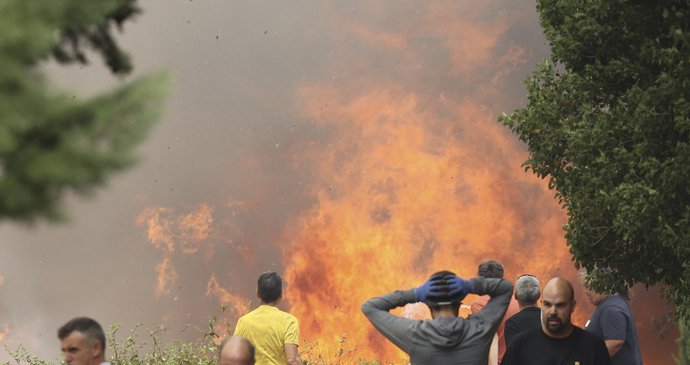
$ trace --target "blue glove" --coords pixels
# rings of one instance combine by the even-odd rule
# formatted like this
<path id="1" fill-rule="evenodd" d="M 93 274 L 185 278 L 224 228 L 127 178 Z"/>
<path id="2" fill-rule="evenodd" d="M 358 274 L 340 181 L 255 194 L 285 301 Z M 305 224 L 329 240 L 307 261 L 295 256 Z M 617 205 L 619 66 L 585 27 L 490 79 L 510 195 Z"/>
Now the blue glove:
<path id="1" fill-rule="evenodd" d="M 445 282 L 448 285 L 449 289 L 448 295 L 451 297 L 463 297 L 463 298 L 474 290 L 473 283 L 469 280 L 464 279 L 457 276 L 455 276 L 446 279 Z"/>
<path id="2" fill-rule="evenodd" d="M 428 280 L 420 286 L 414 289 L 414 291 L 417 301 L 425 301 L 429 298 L 430 294 L 437 291 L 441 286 L 445 285 L 443 280 L 437 278 L 433 278 Z"/>

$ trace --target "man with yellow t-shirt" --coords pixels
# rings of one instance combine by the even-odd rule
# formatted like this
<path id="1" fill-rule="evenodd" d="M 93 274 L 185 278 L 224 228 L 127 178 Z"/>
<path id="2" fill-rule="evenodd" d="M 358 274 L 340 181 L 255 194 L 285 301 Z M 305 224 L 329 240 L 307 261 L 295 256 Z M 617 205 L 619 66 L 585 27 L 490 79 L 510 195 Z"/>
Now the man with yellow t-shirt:
<path id="1" fill-rule="evenodd" d="M 261 302 L 259 307 L 240 318 L 235 328 L 234 335 L 245 337 L 254 345 L 256 352 L 256 365 L 297 365 L 302 363 L 298 355 L 299 335 L 299 326 L 297 318 L 292 315 L 277 308 L 278 303 L 282 297 L 282 279 L 276 272 L 265 272 L 259 276 L 258 281 L 257 295 Z"/>

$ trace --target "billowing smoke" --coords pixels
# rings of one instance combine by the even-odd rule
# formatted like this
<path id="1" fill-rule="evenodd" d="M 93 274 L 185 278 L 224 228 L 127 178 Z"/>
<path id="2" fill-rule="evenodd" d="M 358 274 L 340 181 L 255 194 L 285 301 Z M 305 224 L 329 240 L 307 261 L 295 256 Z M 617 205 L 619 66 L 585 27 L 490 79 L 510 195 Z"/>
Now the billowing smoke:
<path id="1" fill-rule="evenodd" d="M 0 227 L 4 253 L 0 259 L 0 340 L 11 347 L 20 343 L 48 360 L 59 356 L 55 330 L 75 315 L 92 315 L 104 324 L 121 323 L 128 329 L 139 323 L 169 326 L 168 338 L 196 339 L 205 331 L 208 319 L 225 306 L 221 315 L 231 327 L 238 316 L 255 306 L 255 279 L 262 271 L 277 270 L 286 278 L 286 307 L 300 318 L 305 351 L 345 362 L 361 357 L 397 360 L 405 357 L 373 329 L 359 312 L 361 302 L 371 296 L 420 284 L 431 272 L 447 268 L 463 276 L 473 276 L 481 259 L 494 258 L 504 262 L 509 279 L 527 271 L 544 279 L 557 274 L 577 280 L 561 228 L 566 219 L 545 183 L 520 167 L 527 154 L 514 136 L 496 122 L 498 113 L 512 110 L 525 101 L 522 81 L 548 52 L 532 3 L 503 0 L 482 1 L 310 2 L 235 2 L 217 1 L 142 1 L 143 15 L 125 29 L 120 41 L 132 53 L 138 75 L 167 68 L 175 86 L 164 117 L 144 146 L 140 166 L 112 180 L 110 187 L 88 200 L 70 200 L 71 222 L 60 226 L 15 227 L 5 223 Z M 651 322 L 669 310 L 656 294 L 638 290 L 634 303 L 647 364 L 667 364 L 675 348 L 672 334 L 658 341 Z M 46 67 L 51 79 L 80 96 L 88 96 L 117 84 L 94 57 L 92 67 Z M 578 289 L 577 323 L 583 325 L 592 308 Z M 406 308 L 406 316 L 422 316 L 417 307 Z"/>

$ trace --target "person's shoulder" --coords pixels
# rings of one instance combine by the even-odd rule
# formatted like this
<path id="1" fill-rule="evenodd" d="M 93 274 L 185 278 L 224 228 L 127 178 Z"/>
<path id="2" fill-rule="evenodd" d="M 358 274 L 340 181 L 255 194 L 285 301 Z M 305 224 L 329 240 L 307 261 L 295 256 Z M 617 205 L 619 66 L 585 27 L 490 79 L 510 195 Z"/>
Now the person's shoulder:
<path id="1" fill-rule="evenodd" d="M 511 342 L 517 346 L 525 342 L 528 342 L 532 340 L 542 338 L 543 334 L 541 327 L 536 327 L 521 332 L 515 335 L 514 339 Z"/>
<path id="2" fill-rule="evenodd" d="M 620 295 L 614 295 L 605 299 L 603 303 L 601 304 L 607 304 L 606 307 L 619 309 L 623 311 L 627 311 L 630 308 L 629 303 L 627 299 Z"/>
<path id="3" fill-rule="evenodd" d="M 277 309 L 276 313 L 282 318 L 285 320 L 294 321 L 298 321 L 297 317 L 290 313 L 285 311 L 278 308 L 275 309 Z"/>
<path id="4" fill-rule="evenodd" d="M 629 305 L 626 299 L 619 295 L 615 295 L 607 298 L 598 305 L 596 309 L 599 311 L 602 317 L 610 318 L 612 315 L 616 315 L 628 317 L 630 316 L 631 310 Z"/>
<path id="5" fill-rule="evenodd" d="M 260 306 L 256 308 L 244 314 L 245 315 L 240 316 L 240 320 L 242 318 L 250 317 L 254 315 L 256 315 L 257 312 L 260 312 L 261 308 L 261 306 Z"/>
<path id="6" fill-rule="evenodd" d="M 586 341 L 594 343 L 602 343 L 603 345 L 604 341 L 599 336 L 589 331 L 588 331 L 574 325 L 573 330 L 573 334 L 574 334 L 579 337 L 582 341 Z"/>

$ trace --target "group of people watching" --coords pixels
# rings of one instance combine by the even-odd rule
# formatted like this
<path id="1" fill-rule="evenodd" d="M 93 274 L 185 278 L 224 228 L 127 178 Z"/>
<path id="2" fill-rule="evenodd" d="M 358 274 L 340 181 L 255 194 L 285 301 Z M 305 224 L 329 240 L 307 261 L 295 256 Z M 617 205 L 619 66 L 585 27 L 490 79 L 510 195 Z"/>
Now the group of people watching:
<path id="1" fill-rule="evenodd" d="M 642 365 L 634 319 L 626 293 L 599 294 L 587 289 L 587 295 L 597 307 L 584 329 L 575 326 L 570 319 L 575 308 L 574 289 L 568 280 L 558 277 L 550 279 L 540 291 L 540 282 L 534 275 L 524 274 L 517 278 L 513 295 L 513 284 L 503 278 L 503 266 L 491 259 L 480 264 L 477 278 L 463 279 L 449 271 L 438 271 L 420 286 L 409 290 L 399 290 L 365 301 L 361 310 L 377 330 L 408 355 L 412 365 L 496 364 L 509 365 L 550 365 L 557 364 L 580 365 Z M 302 364 L 298 351 L 299 327 L 297 318 L 277 307 L 282 295 L 282 280 L 276 272 L 267 272 L 259 275 L 257 293 L 261 305 L 239 319 L 232 336 L 222 341 L 218 353 L 218 365 L 287 364 Z M 109 365 L 105 359 L 105 334 L 96 320 L 80 316 L 68 322 L 58 330 L 65 363 L 69 365 Z M 417 320 L 392 315 L 389 310 L 418 302 L 426 303 L 431 313 L 431 319 Z M 459 317 L 461 303 L 469 293 L 480 295 L 471 305 L 472 313 L 467 318 Z M 541 296 L 541 307 L 537 304 Z"/>
<path id="2" fill-rule="evenodd" d="M 218 349 L 218 365 L 284 364 L 292 365 L 303 364 L 298 354 L 299 334 L 299 327 L 297 318 L 277 307 L 282 296 L 282 279 L 276 272 L 265 272 L 258 277 L 257 295 L 260 301 L 259 307 L 241 317 L 238 321 L 234 331 L 234 335 L 223 340 Z M 79 317 L 71 320 L 60 328 L 58 332 L 65 363 L 69 365 L 110 365 L 105 358 L 105 348 L 106 342 L 104 332 L 99 323 L 89 317 Z"/>
<path id="3" fill-rule="evenodd" d="M 642 361 L 634 320 L 626 292 L 598 294 L 587 288 L 587 295 L 597 307 L 583 330 L 570 321 L 576 305 L 573 286 L 568 280 L 558 277 L 550 279 L 541 290 L 539 280 L 532 274 L 521 275 L 516 279 L 514 295 L 512 282 L 503 279 L 503 268 L 498 262 L 491 260 L 480 263 L 477 278 L 463 279 L 448 271 L 437 272 L 419 287 L 407 290 L 398 290 L 366 301 L 362 306 L 362 311 L 378 331 L 410 356 L 410 364 L 444 365 L 463 364 L 481 365 L 485 364 L 520 365 L 641 365 Z M 422 301 L 429 307 L 432 319 L 418 320 L 399 317 L 389 313 L 391 309 Z M 472 313 L 466 318 L 458 316 L 462 300 L 469 294 L 481 296 L 471 304 Z M 541 295 L 541 307 L 537 306 Z"/>

